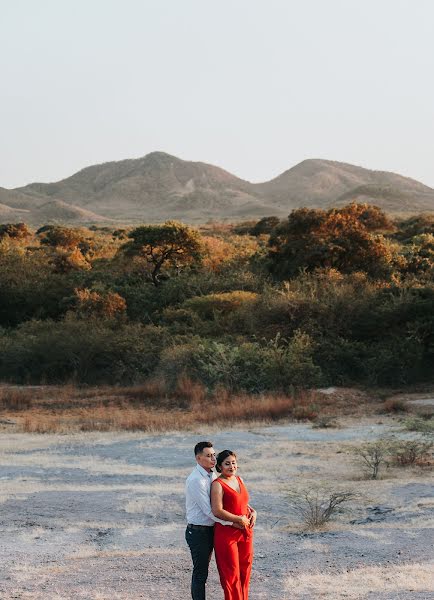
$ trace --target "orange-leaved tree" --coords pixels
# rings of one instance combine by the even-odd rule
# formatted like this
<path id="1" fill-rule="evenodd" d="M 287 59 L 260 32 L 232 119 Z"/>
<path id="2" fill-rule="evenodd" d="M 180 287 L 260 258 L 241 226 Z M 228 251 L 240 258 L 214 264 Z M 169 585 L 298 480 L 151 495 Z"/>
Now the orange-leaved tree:
<path id="1" fill-rule="evenodd" d="M 281 223 L 273 232 L 269 241 L 269 263 L 271 272 L 279 278 L 283 279 L 292 277 L 302 270 L 311 271 L 318 268 L 334 268 L 343 273 L 363 271 L 374 277 L 384 276 L 390 272 L 392 261 L 392 252 L 386 239 L 377 231 L 389 228 L 388 219 L 380 209 L 366 205 L 351 204 L 340 209 L 331 209 L 327 211 L 303 208 L 295 210 L 290 214 L 286 222 Z"/>

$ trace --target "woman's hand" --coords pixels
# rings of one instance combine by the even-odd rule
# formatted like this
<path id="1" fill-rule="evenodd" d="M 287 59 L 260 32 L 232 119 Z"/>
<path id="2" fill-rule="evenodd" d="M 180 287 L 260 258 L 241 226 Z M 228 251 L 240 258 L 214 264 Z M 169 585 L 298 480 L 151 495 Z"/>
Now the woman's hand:
<path id="1" fill-rule="evenodd" d="M 238 518 L 238 523 L 242 528 L 246 528 L 250 527 L 250 518 L 247 517 L 243 515 L 240 515 Z"/>
<path id="2" fill-rule="evenodd" d="M 253 528 L 256 522 L 257 516 L 257 512 L 253 509 L 251 509 L 249 516 L 249 527 L 252 528 Z"/>

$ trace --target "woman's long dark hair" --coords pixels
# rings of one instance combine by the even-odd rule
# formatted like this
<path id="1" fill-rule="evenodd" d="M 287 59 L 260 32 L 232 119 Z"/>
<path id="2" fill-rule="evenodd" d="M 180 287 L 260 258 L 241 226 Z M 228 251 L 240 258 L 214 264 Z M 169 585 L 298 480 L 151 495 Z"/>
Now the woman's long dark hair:
<path id="1" fill-rule="evenodd" d="M 237 458 L 235 452 L 227 449 L 222 451 L 217 455 L 216 460 L 216 471 L 220 473 L 221 471 L 221 467 L 222 463 L 228 456 L 232 456 L 236 459 Z"/>

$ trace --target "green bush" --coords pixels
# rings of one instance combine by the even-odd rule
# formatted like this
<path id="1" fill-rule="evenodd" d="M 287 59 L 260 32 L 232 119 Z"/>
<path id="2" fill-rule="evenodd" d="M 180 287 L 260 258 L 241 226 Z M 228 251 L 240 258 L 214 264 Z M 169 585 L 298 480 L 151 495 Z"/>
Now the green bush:
<path id="1" fill-rule="evenodd" d="M 252 393 L 267 390 L 289 390 L 293 388 L 311 387 L 321 383 L 321 369 L 313 363 L 311 341 L 306 334 L 298 333 L 288 342 L 278 340 L 265 346 L 255 342 L 234 343 L 203 339 L 196 339 L 168 348 L 163 351 L 159 369 L 160 373 L 171 386 L 175 385 L 180 373 L 201 381 L 210 389 L 220 385 L 230 390 L 244 390 Z"/>
<path id="2" fill-rule="evenodd" d="M 414 418 L 408 419 L 404 422 L 404 426 L 407 430 L 411 431 L 415 431 L 429 435 L 434 434 L 434 416 L 427 419 L 416 417 Z"/>
<path id="3" fill-rule="evenodd" d="M 371 385 L 386 385 L 395 386 L 398 384 L 408 384 L 424 378 L 424 374 L 423 347 L 417 339 L 395 338 L 391 337 L 371 346 L 366 364 L 367 368 L 367 383 Z"/>
<path id="4" fill-rule="evenodd" d="M 310 336 L 300 331 L 296 331 L 294 335 L 289 341 L 283 340 L 278 336 L 270 342 L 263 351 L 264 370 L 264 381 L 266 389 L 279 389 L 284 391 L 288 391 L 292 388 L 303 388 L 314 387 L 320 385 L 322 381 L 322 374 L 321 369 L 318 365 L 314 364 L 313 357 L 314 345 Z"/>
<path id="5" fill-rule="evenodd" d="M 85 321 L 69 319 L 62 322 L 44 321 L 31 321 L 10 332 L 3 332 L 0 338 L 0 377 L 6 380 L 24 383 L 63 383 L 69 381 L 91 384 L 111 384 L 130 383 L 142 380 L 151 374 L 157 365 L 164 337 L 159 327 L 118 324 L 101 321 Z"/>
<path id="6" fill-rule="evenodd" d="M 232 313 L 245 309 L 249 309 L 255 302 L 257 298 L 257 294 L 252 292 L 242 291 L 233 291 L 231 292 L 216 293 L 208 295 L 195 297 L 186 301 L 183 305 L 186 309 L 190 309 L 194 312 L 198 314 L 201 319 L 206 320 L 213 320 L 221 316 L 226 316 Z"/>
<path id="7" fill-rule="evenodd" d="M 369 379 L 370 375 L 367 360 L 369 353 L 367 346 L 362 342 L 350 340 L 337 336 L 333 338 L 330 336 L 317 340 L 317 345 L 314 357 L 315 362 L 322 367 L 325 383 L 332 385 L 351 385 L 356 383 L 365 382 Z"/>

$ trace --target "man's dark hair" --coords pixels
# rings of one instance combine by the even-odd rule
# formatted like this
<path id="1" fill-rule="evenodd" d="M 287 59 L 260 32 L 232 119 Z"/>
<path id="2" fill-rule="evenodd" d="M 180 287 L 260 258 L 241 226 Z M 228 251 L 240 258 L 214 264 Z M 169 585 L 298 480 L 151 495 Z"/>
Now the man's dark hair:
<path id="1" fill-rule="evenodd" d="M 194 448 L 194 452 L 195 456 L 196 456 L 202 453 L 205 448 L 211 448 L 213 447 L 213 443 L 209 441 L 201 441 L 196 444 Z"/>

